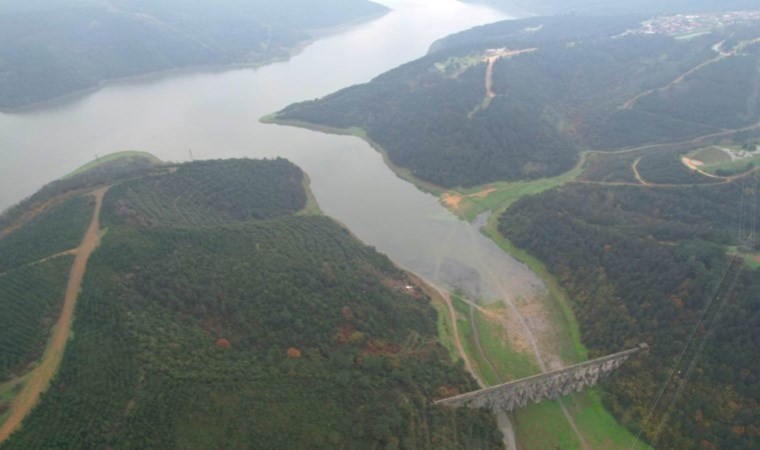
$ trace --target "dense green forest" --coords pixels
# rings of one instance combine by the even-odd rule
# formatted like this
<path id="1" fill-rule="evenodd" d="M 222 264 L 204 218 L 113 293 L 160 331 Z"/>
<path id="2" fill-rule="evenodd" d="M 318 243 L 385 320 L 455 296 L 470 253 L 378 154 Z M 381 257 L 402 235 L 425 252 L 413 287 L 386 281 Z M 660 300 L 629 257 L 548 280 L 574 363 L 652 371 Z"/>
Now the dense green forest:
<path id="1" fill-rule="evenodd" d="M 278 158 L 263 164 L 255 160 L 202 161 L 183 164 L 174 171 L 141 178 L 123 183 L 113 188 L 106 201 L 106 208 L 103 214 L 107 225 L 113 222 L 125 222 L 147 226 L 192 226 L 211 225 L 237 221 L 271 218 L 291 214 L 305 208 L 306 196 L 302 184 L 303 174 L 300 169 L 284 159 Z"/>
<path id="2" fill-rule="evenodd" d="M 0 383 L 16 376 L 23 375 L 27 364 L 37 359 L 46 345 L 52 326 L 56 321 L 63 297 L 69 272 L 74 256 L 62 256 L 40 263 L 23 266 L 0 274 L 0 309 L 3 313 L 0 317 Z M 0 417 L 5 406 L 0 400 Z"/>
<path id="3" fill-rule="evenodd" d="M 152 155 L 135 152 L 120 152 L 117 158 L 112 159 L 105 157 L 103 162 L 95 161 L 91 164 L 85 165 L 66 177 L 50 182 L 26 199 L 0 213 L 0 237 L 7 234 L 8 230 L 15 229 L 27 223 L 37 217 L 37 211 L 50 211 L 52 206 L 59 204 L 75 195 L 91 191 L 96 187 L 113 183 L 123 180 L 141 176 L 152 171 L 163 172 L 160 161 Z"/>
<path id="4" fill-rule="evenodd" d="M 264 1 L 218 0 L 210 3 L 198 0 L 112 0 L 108 2 L 85 0 L 66 2 L 55 0 L 1 0 L 0 5 L 0 108 L 20 107 L 96 86 L 104 80 L 184 67 L 241 63 L 258 63 L 288 56 L 297 45 L 311 38 L 312 30 L 333 26 L 383 13 L 387 8 L 366 0 L 268 0 Z"/>
<path id="5" fill-rule="evenodd" d="M 87 226 L 90 220 L 93 207 L 92 199 L 88 197 L 75 197 L 65 201 L 59 205 L 44 211 L 22 227 L 16 229 L 4 236 L 0 237 L 0 273 L 18 266 L 31 263 L 58 253 L 74 249 L 79 246 Z"/>
<path id="6" fill-rule="evenodd" d="M 651 345 L 649 357 L 635 360 L 605 385 L 605 403 L 625 425 L 637 430 L 703 311 L 707 312 L 682 363 L 675 367 L 675 379 L 644 428 L 643 437 L 663 449 L 700 448 L 751 449 L 760 446 L 760 391 L 758 387 L 760 336 L 760 271 L 744 268 L 741 259 L 727 256 L 728 246 L 752 246 L 747 240 L 754 236 L 758 201 L 757 178 L 749 177 L 728 184 L 717 186 L 689 186 L 681 188 L 654 188 L 573 184 L 516 202 L 500 219 L 500 232 L 514 243 L 544 261 L 573 299 L 576 315 L 580 323 L 583 342 L 595 356 L 621 350 L 643 340 Z M 696 362 L 680 398 L 673 395 L 674 388 L 687 379 L 687 367 L 692 360 Z M 671 411 L 666 427 L 658 428 Z M 708 303 L 715 293 L 718 301 Z"/>
<path id="7" fill-rule="evenodd" d="M 557 175 L 574 167 L 580 148 L 611 149 L 686 139 L 754 124 L 760 114 L 760 102 L 753 101 L 759 82 L 760 43 L 746 44 L 757 36 L 757 26 L 737 25 L 688 39 L 677 39 L 668 35 L 629 32 L 638 28 L 644 16 L 616 16 L 612 17 L 560 16 L 494 23 L 456 34 L 434 44 L 428 55 L 375 78 L 367 84 L 350 87 L 319 100 L 290 105 L 278 114 L 278 120 L 304 122 L 340 128 L 360 127 L 387 152 L 393 163 L 410 169 L 417 177 L 445 187 L 465 187 L 503 180 L 532 179 Z M 494 63 L 492 75 L 488 75 L 488 59 L 502 54 Z M 493 98 L 488 96 L 488 86 L 492 87 Z"/>
<path id="8" fill-rule="evenodd" d="M 433 399 L 474 388 L 476 384 L 460 364 L 453 364 L 437 337 L 436 317 L 429 298 L 418 288 L 406 289 L 411 282 L 389 259 L 364 245 L 329 217 L 296 214 L 305 204 L 302 172 L 289 162 L 279 159 L 258 161 L 242 160 L 188 163 L 162 175 L 152 174 L 114 186 L 105 196 L 102 217 L 108 231 L 89 263 L 77 307 L 70 341 L 56 379 L 18 432 L 2 445 L 3 449 L 54 448 L 368 448 L 493 449 L 501 447 L 501 437 L 489 412 L 451 410 L 431 405 Z"/>
<path id="9" fill-rule="evenodd" d="M 718 180 L 710 178 L 692 170 L 685 166 L 681 160 L 683 151 L 664 151 L 643 156 L 639 161 L 637 168 L 642 178 L 648 182 L 654 183 L 697 184 L 709 184 L 718 182 Z"/>

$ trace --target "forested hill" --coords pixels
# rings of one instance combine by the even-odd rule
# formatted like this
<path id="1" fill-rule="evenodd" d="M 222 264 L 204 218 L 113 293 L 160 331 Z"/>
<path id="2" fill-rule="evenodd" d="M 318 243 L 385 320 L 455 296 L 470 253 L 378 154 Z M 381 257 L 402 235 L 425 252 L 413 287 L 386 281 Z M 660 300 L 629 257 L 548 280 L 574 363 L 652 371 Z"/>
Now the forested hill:
<path id="1" fill-rule="evenodd" d="M 672 28 L 668 18 L 643 23 L 648 16 L 560 16 L 501 22 L 468 30 L 438 42 L 427 56 L 384 74 L 366 84 L 350 87 L 319 100 L 291 105 L 278 114 L 277 120 L 306 122 L 341 128 L 364 127 L 369 137 L 385 149 L 393 163 L 410 169 L 416 177 L 447 187 L 476 185 L 499 180 L 530 179 L 559 174 L 572 168 L 582 147 L 612 149 L 665 141 L 676 141 L 753 124 L 760 115 L 760 102 L 755 101 L 760 75 L 757 70 L 760 50 L 757 16 L 741 15 L 729 21 L 713 16 L 703 19 L 713 27 L 696 34 L 686 23 Z"/>
<path id="2" fill-rule="evenodd" d="M 71 338 L 55 380 L 20 428 L 0 448 L 133 448 L 137 449 L 238 448 L 284 449 L 341 448 L 497 449 L 502 439 L 489 412 L 458 411 L 432 406 L 432 400 L 476 387 L 460 364 L 453 364 L 437 337 L 436 317 L 428 296 L 385 257 L 355 239 L 346 229 L 310 208 L 302 171 L 283 159 L 209 161 L 149 169 L 114 184 L 106 193 L 101 214 L 102 239 L 89 263 L 76 308 Z M 19 284 L 40 285 L 52 293 L 60 289 L 61 259 L 58 265 L 20 272 L 7 288 L 20 293 Z M 0 360 L 12 362 L 0 383 L 19 379 L 41 343 L 24 341 L 27 358 L 16 358 L 19 347 L 2 345 Z M 18 316 L 55 315 L 55 306 L 28 303 L 20 296 L 12 311 L 34 308 Z M 0 342 L 27 334 L 2 329 Z M 43 337 L 48 330 L 33 321 L 25 326 Z M 10 405 L 7 395 L 0 399 L 0 421 Z M 5 286 L 6 276 L 0 275 L 0 292 Z M 70 206 L 73 213 L 89 204 Z M 74 231 L 82 228 L 71 220 Z"/>
<path id="3" fill-rule="evenodd" d="M 638 185 L 573 184 L 518 201 L 500 218 L 500 232 L 516 245 L 543 260 L 573 301 L 583 340 L 593 356 L 607 354 L 641 341 L 651 344 L 649 357 L 634 361 L 605 385 L 605 404 L 619 419 L 633 430 L 643 427 L 642 438 L 661 449 L 757 449 L 760 445 L 760 325 L 760 250 L 756 237 L 759 177 L 756 173 L 728 184 L 674 187 L 649 187 Z M 676 172 L 669 171 L 670 183 L 679 183 Z M 657 167 L 643 171 L 642 176 L 656 173 Z M 662 389 L 664 394 L 658 403 L 653 403 Z M 693 332 L 692 344 L 684 349 Z"/>
<path id="4" fill-rule="evenodd" d="M 295 47 L 311 38 L 312 30 L 334 26 L 384 13 L 388 8 L 366 0 L 211 0 L 79 0 L 73 1 L 51 0 L 0 0 L 0 109 L 20 107 L 96 86 L 105 80 L 185 67 L 239 63 L 257 63 L 288 56 Z"/>
<path id="5" fill-rule="evenodd" d="M 642 14 L 667 14 L 730 11 L 752 9 L 757 8 L 757 2 L 753 0 L 597 0 L 460 0 L 468 3 L 483 4 L 504 10 L 509 13 L 519 13 L 539 15 L 564 14 L 568 13 L 579 14 L 619 14 L 623 13 Z"/>

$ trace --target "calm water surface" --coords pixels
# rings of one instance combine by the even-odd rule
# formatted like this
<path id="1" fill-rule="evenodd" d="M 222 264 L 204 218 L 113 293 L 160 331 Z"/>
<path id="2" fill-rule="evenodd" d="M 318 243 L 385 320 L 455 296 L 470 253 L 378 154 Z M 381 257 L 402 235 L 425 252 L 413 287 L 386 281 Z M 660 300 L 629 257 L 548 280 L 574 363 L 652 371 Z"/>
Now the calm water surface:
<path id="1" fill-rule="evenodd" d="M 259 124 L 258 118 L 295 102 L 320 97 L 341 88 L 366 81 L 387 70 L 423 55 L 434 40 L 473 26 L 508 18 L 489 8 L 463 4 L 453 0 L 383 0 L 395 11 L 381 18 L 317 41 L 292 60 L 259 68 L 168 75 L 145 80 L 114 83 L 95 93 L 15 114 L 0 114 L 0 210 L 35 192 L 42 184 L 57 178 L 100 155 L 127 149 L 147 150 L 164 160 L 181 161 L 189 159 L 190 150 L 196 159 L 242 157 L 286 157 L 300 166 L 311 176 L 313 190 L 324 212 L 346 224 L 361 239 L 390 256 L 398 264 L 448 289 L 460 289 L 487 300 L 509 296 L 513 298 L 544 289 L 540 282 L 527 268 L 504 253 L 478 232 L 478 226 L 459 221 L 439 204 L 438 199 L 399 179 L 385 166 L 379 154 L 358 138 L 327 135 L 301 129 Z"/>

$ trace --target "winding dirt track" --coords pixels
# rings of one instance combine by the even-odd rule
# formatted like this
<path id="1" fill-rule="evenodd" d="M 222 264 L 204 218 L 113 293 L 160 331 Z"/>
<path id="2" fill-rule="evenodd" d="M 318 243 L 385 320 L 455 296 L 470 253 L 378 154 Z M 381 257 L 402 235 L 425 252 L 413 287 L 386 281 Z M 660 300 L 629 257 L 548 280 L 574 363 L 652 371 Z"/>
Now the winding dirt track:
<path id="1" fill-rule="evenodd" d="M 455 346 L 463 361 L 466 369 L 476 380 L 480 386 L 485 387 L 487 386 L 479 376 L 477 372 L 474 369 L 473 365 L 464 349 L 459 332 L 456 312 L 454 308 L 449 294 L 445 292 L 439 291 L 439 292 L 444 299 L 448 309 L 453 331 Z"/>
<path id="2" fill-rule="evenodd" d="M 760 122 L 737 129 L 727 129 L 704 135 L 698 136 L 694 138 L 683 141 L 668 142 L 657 144 L 647 144 L 642 146 L 625 148 L 589 150 L 589 153 L 608 155 L 632 153 L 637 151 L 654 150 L 660 148 L 674 148 L 684 146 L 691 146 L 709 143 L 711 139 L 728 136 L 735 133 L 760 129 Z"/>
<path id="3" fill-rule="evenodd" d="M 478 352 L 483 359 L 488 365 L 492 371 L 495 375 L 499 383 L 504 383 L 503 379 L 493 363 L 484 350 L 482 346 L 476 321 L 474 316 L 475 312 L 474 304 L 470 303 L 469 306 L 469 319 L 472 329 L 474 339 Z"/>
<path id="4" fill-rule="evenodd" d="M 632 170 L 637 181 L 641 184 L 645 186 L 650 186 L 651 184 L 642 178 L 638 170 L 638 165 L 642 158 L 643 157 L 638 157 L 633 163 L 631 167 Z"/>
<path id="5" fill-rule="evenodd" d="M 732 56 L 733 53 L 729 54 L 721 54 L 714 58 L 703 62 L 679 76 L 665 86 L 648 90 L 639 94 L 625 102 L 622 107 L 622 109 L 630 110 L 640 99 L 649 95 L 655 92 L 663 92 L 671 88 L 675 85 L 682 83 L 685 79 L 687 77 L 709 65 L 727 58 L 728 56 Z"/>
<path id="6" fill-rule="evenodd" d="M 501 279 L 493 269 L 481 259 L 480 264 L 482 268 L 481 272 L 486 276 L 491 279 L 492 285 L 499 289 L 499 296 L 503 301 L 521 326 L 521 333 L 527 340 L 542 373 L 545 373 L 549 371 L 546 361 L 546 356 L 542 350 L 532 326 L 513 300 L 512 300 L 509 288 L 503 284 Z M 564 416 L 578 439 L 579 443 L 584 450 L 591 450 L 584 437 L 566 406 L 563 399 L 557 399 Z M 471 304 L 470 313 L 471 326 L 475 329 L 474 317 L 472 306 L 475 305 L 471 302 L 467 302 Z M 474 240 L 474 231 L 471 230 L 470 238 Z M 478 347 L 482 353 L 482 348 L 478 342 Z M 480 338 L 475 334 L 476 340 Z M 491 365 L 495 372 L 495 367 L 491 364 Z"/>
<path id="7" fill-rule="evenodd" d="M 61 362 L 70 331 L 75 304 L 86 269 L 87 262 L 91 254 L 96 248 L 99 241 L 100 227 L 99 219 L 103 197 L 109 187 L 104 187 L 92 192 L 96 202 L 91 221 L 81 244 L 76 250 L 76 256 L 71 269 L 65 293 L 63 306 L 49 343 L 38 366 L 25 376 L 26 381 L 21 391 L 11 406 L 10 414 L 4 423 L 0 427 L 0 443 L 9 437 L 21 424 L 23 420 L 36 404 L 42 392 L 47 389 Z"/>
<path id="8" fill-rule="evenodd" d="M 655 92 L 660 92 L 667 91 L 675 85 L 682 83 L 686 78 L 707 66 L 739 54 L 744 49 L 748 46 L 753 45 L 760 42 L 760 38 L 756 38 L 752 40 L 739 43 L 736 47 L 729 52 L 723 52 L 719 50 L 720 44 L 713 47 L 714 51 L 718 52 L 718 56 L 703 62 L 682 74 L 666 85 L 662 87 L 651 89 L 641 93 L 625 102 L 621 108 L 630 110 L 640 99 L 649 95 Z"/>
<path id="9" fill-rule="evenodd" d="M 642 178 L 638 170 L 638 165 L 643 156 L 635 160 L 631 167 L 638 182 L 610 182 L 576 179 L 569 181 L 572 183 L 611 186 L 625 186 L 667 188 L 676 188 L 723 185 L 728 184 L 759 171 L 760 167 L 755 168 L 746 172 L 726 177 L 709 174 L 694 166 L 682 160 L 687 167 L 696 170 L 700 173 L 718 181 L 711 183 L 686 184 L 652 183 Z M 582 166 L 586 154 L 617 155 L 638 152 L 647 152 L 663 148 L 674 149 L 679 147 L 700 145 L 708 143 L 712 139 L 727 136 L 740 132 L 760 129 L 760 122 L 742 128 L 726 130 L 696 137 L 685 141 L 657 144 L 650 144 L 638 147 L 627 148 L 616 150 L 589 150 L 582 154 L 581 163 Z"/>
<path id="10" fill-rule="evenodd" d="M 638 182 L 613 182 L 582 180 L 573 180 L 572 183 L 608 186 L 630 186 L 639 187 L 662 188 L 676 188 L 701 187 L 705 187 L 725 185 L 749 176 L 760 171 L 760 167 L 750 170 L 746 172 L 728 177 L 711 177 L 714 178 L 719 178 L 721 181 L 710 183 L 690 183 L 680 184 L 654 183 L 643 180 L 637 170 L 637 166 L 633 166 L 634 172 Z"/>
<path id="11" fill-rule="evenodd" d="M 464 349 L 458 327 L 456 311 L 453 306 L 450 295 L 447 291 L 438 288 L 432 283 L 416 275 L 411 275 L 416 282 L 420 286 L 431 288 L 425 291 L 432 297 L 437 297 L 446 305 L 452 325 L 453 336 L 456 349 L 463 361 L 466 369 L 475 379 L 482 388 L 487 386 L 482 380 L 474 369 L 472 363 Z M 518 450 L 514 427 L 510 418 L 504 411 L 496 411 L 497 426 L 503 435 L 503 443 L 506 450 Z M 472 321 L 473 308 L 476 308 L 484 312 L 493 314 L 492 312 L 475 304 L 465 300 L 470 306 L 470 320 Z M 477 337 L 476 342 L 481 353 L 485 357 Z"/>
<path id="12" fill-rule="evenodd" d="M 690 158 L 686 156 L 682 156 L 681 159 L 682 163 L 690 169 L 694 171 L 701 173 L 699 174 L 712 178 L 721 179 L 725 177 L 721 177 L 708 173 L 703 170 Z"/>

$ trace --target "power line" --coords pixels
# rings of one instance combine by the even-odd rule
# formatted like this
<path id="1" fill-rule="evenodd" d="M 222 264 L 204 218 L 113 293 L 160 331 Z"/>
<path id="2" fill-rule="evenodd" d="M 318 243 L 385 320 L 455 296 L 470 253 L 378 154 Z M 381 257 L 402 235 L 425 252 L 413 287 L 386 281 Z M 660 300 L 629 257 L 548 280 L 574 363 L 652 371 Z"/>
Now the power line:
<path id="1" fill-rule="evenodd" d="M 656 442 L 660 435 L 665 424 L 671 415 L 676 402 L 679 400 L 690 380 L 691 375 L 702 353 L 703 353 L 709 338 L 714 333 L 714 327 L 725 308 L 728 303 L 728 299 L 731 297 L 741 274 L 741 270 L 737 269 L 730 280 L 727 291 L 721 296 L 717 297 L 722 300 L 717 311 L 710 322 L 707 332 L 700 342 L 699 346 L 680 382 L 676 391 L 652 438 L 652 443 Z"/>
<path id="2" fill-rule="evenodd" d="M 729 272 L 735 266 L 739 249 L 733 254 L 719 281 L 719 282 L 691 331 L 683 348 L 671 369 L 669 376 L 659 391 L 648 411 L 628 449 L 633 449 L 640 439 L 642 432 L 651 419 L 656 409 L 677 372 L 677 368 L 681 363 L 698 330 L 715 300 L 719 298 L 719 294 Z M 730 283 L 719 308 L 710 325 L 710 330 L 701 341 L 696 353 L 692 359 L 684 381 L 679 387 L 668 409 L 670 411 L 682 393 L 687 381 L 699 355 L 703 350 L 715 322 L 722 311 L 728 298 L 732 295 L 735 284 L 739 277 L 740 269 Z M 741 244 L 744 233 L 744 214 L 746 191 L 746 176 L 742 181 L 739 211 L 739 246 Z M 654 440 L 656 440 L 671 412 L 667 412 L 655 431 Z M 753 242 L 754 240 L 757 206 L 756 187 L 753 195 L 755 199 L 755 213 L 753 219 Z M 757 185 L 757 178 L 755 178 L 755 188 Z"/>
<path id="3" fill-rule="evenodd" d="M 732 264 L 729 268 L 733 267 L 737 267 L 730 283 L 727 291 L 722 297 L 721 303 L 716 313 L 711 320 L 708 330 L 701 342 L 699 347 L 688 368 L 674 396 L 674 398 L 654 434 L 653 443 L 658 439 L 664 425 L 669 418 L 671 414 L 676 401 L 680 398 L 688 383 L 699 357 L 703 352 L 709 338 L 714 333 L 714 327 L 725 308 L 736 286 L 741 274 L 741 270 L 736 266 Z M 748 242 L 750 247 L 754 247 L 756 231 L 757 207 L 757 193 L 758 177 L 755 176 L 753 189 L 752 193 L 754 202 L 746 209 L 753 209 L 751 220 L 752 224 L 752 229 L 751 233 L 745 233 L 743 221 L 740 232 L 742 237 Z M 746 181 L 743 185 L 743 198 L 746 194 Z M 744 218 L 747 223 L 747 227 L 749 227 L 750 218 Z M 742 250 L 738 248 L 737 252 Z"/>

